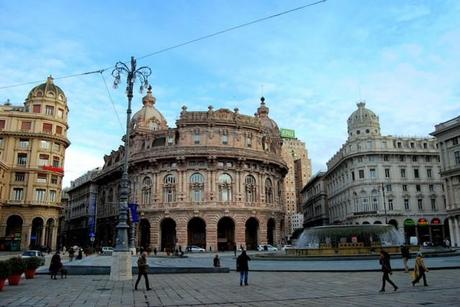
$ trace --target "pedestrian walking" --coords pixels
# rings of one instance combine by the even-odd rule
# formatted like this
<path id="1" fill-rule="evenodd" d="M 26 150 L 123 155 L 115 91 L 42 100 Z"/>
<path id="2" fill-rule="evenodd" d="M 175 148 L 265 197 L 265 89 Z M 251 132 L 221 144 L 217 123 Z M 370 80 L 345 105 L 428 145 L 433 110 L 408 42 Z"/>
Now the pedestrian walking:
<path id="1" fill-rule="evenodd" d="M 220 260 L 218 255 L 216 254 L 213 260 L 213 264 L 215 268 L 220 267 Z"/>
<path id="2" fill-rule="evenodd" d="M 78 254 L 76 258 L 77 260 L 81 260 L 83 257 L 83 250 L 81 247 L 78 252 Z"/>
<path id="3" fill-rule="evenodd" d="M 62 264 L 61 259 L 59 253 L 59 251 L 57 251 L 52 257 L 49 268 L 51 279 L 57 279 L 56 276 L 60 269 L 61 270 L 62 268 Z"/>
<path id="4" fill-rule="evenodd" d="M 70 262 L 73 261 L 75 250 L 72 248 L 74 247 L 70 247 L 68 251 L 69 255 L 69 260 Z"/>
<path id="5" fill-rule="evenodd" d="M 410 260 L 410 255 L 409 248 L 405 245 L 401 245 L 401 254 L 403 261 L 404 268 L 406 273 L 409 272 L 408 263 L 407 265 L 409 258 Z"/>
<path id="6" fill-rule="evenodd" d="M 382 250 L 380 252 L 380 257 L 379 262 L 381 266 L 381 269 L 383 273 L 382 280 L 382 287 L 380 291 L 381 292 L 385 292 L 385 286 L 387 280 L 394 288 L 394 291 L 397 291 L 398 287 L 391 281 L 389 277 L 392 273 L 392 271 L 390 261 L 390 256 L 386 251 Z"/>
<path id="7" fill-rule="evenodd" d="M 426 279 L 426 274 L 424 273 L 428 272 L 428 270 L 424 262 L 423 256 L 421 252 L 418 252 L 416 257 L 414 271 L 414 275 L 415 279 L 412 281 L 412 285 L 415 286 L 415 284 L 419 282 L 421 278 L 423 278 L 424 286 L 428 286 Z"/>
<path id="8" fill-rule="evenodd" d="M 236 257 L 237 251 L 236 243 L 233 248 L 234 254 L 235 258 Z"/>
<path id="9" fill-rule="evenodd" d="M 149 267 L 147 261 L 147 252 L 143 252 L 139 257 L 137 261 L 138 269 L 138 276 L 137 280 L 135 284 L 135 290 L 138 290 L 138 285 L 140 280 L 142 276 L 144 276 L 146 288 L 146 290 L 152 290 L 149 286 L 148 273 L 148 269 Z"/>
<path id="10" fill-rule="evenodd" d="M 154 256 L 158 255 L 157 254 L 157 249 L 155 246 L 153 252 L 154 252 Z"/>
<path id="11" fill-rule="evenodd" d="M 246 253 L 247 252 L 243 250 L 241 254 L 238 256 L 236 266 L 237 264 L 237 269 L 240 273 L 240 286 L 242 286 L 244 281 L 244 285 L 248 285 L 248 270 L 249 272 L 248 261 L 252 260 L 251 259 Z"/>

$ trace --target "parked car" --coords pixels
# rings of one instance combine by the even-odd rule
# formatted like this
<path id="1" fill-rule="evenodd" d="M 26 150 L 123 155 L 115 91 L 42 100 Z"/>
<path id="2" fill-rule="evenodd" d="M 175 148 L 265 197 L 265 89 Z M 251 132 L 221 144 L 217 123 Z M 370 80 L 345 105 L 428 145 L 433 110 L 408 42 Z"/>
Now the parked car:
<path id="1" fill-rule="evenodd" d="M 288 249 L 295 248 L 291 245 L 283 245 L 281 249 L 282 251 L 286 251 L 286 249 Z"/>
<path id="2" fill-rule="evenodd" d="M 113 248 L 109 246 L 103 246 L 101 250 L 101 254 L 104 255 L 106 255 L 111 256 L 113 252 Z"/>
<path id="3" fill-rule="evenodd" d="M 188 246 L 187 249 L 188 252 L 205 252 L 205 249 L 195 245 L 190 245 L 192 246 Z"/>
<path id="4" fill-rule="evenodd" d="M 26 250 L 21 254 L 21 258 L 23 258 L 38 257 L 40 260 L 40 266 L 44 265 L 45 263 L 45 258 L 42 252 L 38 250 Z"/>
<path id="5" fill-rule="evenodd" d="M 278 251 L 278 248 L 273 246 L 269 244 L 265 244 L 267 245 L 258 245 L 257 250 L 260 251 Z"/>

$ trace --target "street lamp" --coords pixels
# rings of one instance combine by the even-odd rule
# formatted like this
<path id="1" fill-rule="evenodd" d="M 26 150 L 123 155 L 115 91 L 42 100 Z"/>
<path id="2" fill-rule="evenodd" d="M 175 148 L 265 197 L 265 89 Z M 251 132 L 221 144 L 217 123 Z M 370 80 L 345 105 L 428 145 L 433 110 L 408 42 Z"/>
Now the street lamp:
<path id="1" fill-rule="evenodd" d="M 110 279 L 116 281 L 132 279 L 131 253 L 128 247 L 128 233 L 129 225 L 127 224 L 128 216 L 128 184 L 129 186 L 128 171 L 129 141 L 131 110 L 131 103 L 133 96 L 133 88 L 137 77 L 141 83 L 140 89 L 141 93 L 148 85 L 148 78 L 151 74 L 151 68 L 144 66 L 136 69 L 136 61 L 134 57 L 131 57 L 131 68 L 122 62 L 117 62 L 112 73 L 114 80 L 114 87 L 117 88 L 121 81 L 121 74 L 127 74 L 127 84 L 126 91 L 128 102 L 126 128 L 126 133 L 124 143 L 125 154 L 124 159 L 119 200 L 119 214 L 118 223 L 116 227 L 116 244 L 112 259 Z"/>

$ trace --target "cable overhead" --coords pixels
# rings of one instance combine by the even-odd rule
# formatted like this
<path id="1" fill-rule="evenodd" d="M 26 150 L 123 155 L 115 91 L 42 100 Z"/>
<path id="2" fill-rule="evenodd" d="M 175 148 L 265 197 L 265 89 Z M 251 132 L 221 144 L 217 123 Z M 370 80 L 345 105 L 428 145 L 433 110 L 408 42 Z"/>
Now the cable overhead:
<path id="1" fill-rule="evenodd" d="M 174 49 L 187 45 L 216 36 L 238 29 L 252 25 L 261 22 L 284 15 L 307 8 L 313 6 L 326 2 L 328 0 L 321 0 L 314 2 L 310 3 L 291 9 L 285 11 L 264 17 L 253 20 L 239 25 L 234 26 L 206 35 L 168 47 L 161 49 L 139 57 L 136 59 L 142 59 L 162 53 Z M 56 77 L 52 77 L 56 80 L 76 77 L 93 74 L 101 73 L 114 67 L 115 66 L 111 66 L 97 70 L 74 74 L 65 75 Z M 38 81 L 33 81 L 21 83 L 14 84 L 5 86 L 0 86 L 0 90 L 32 84 L 41 83 L 43 80 Z"/>
<path id="2" fill-rule="evenodd" d="M 115 104 L 113 100 L 108 87 L 105 79 L 103 73 L 102 69 L 100 72 L 100 75 L 104 83 L 109 99 L 110 100 L 115 114 L 117 118 L 118 122 L 120 125 L 121 130 L 123 131 L 123 126 L 120 119 L 119 115 L 116 109 Z"/>

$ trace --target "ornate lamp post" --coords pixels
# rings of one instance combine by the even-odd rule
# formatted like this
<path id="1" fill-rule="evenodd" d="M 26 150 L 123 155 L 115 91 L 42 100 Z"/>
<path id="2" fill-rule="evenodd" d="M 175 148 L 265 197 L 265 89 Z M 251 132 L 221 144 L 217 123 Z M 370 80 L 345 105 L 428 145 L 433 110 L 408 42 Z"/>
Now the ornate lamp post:
<path id="1" fill-rule="evenodd" d="M 128 245 L 128 233 L 129 225 L 127 224 L 128 216 L 128 184 L 129 186 L 128 171 L 129 141 L 131 112 L 131 103 L 133 96 L 133 88 L 137 77 L 141 81 L 140 91 L 142 92 L 144 88 L 148 86 L 148 78 L 151 74 L 151 69 L 145 66 L 136 68 L 136 61 L 134 57 L 131 57 L 131 68 L 122 62 L 116 62 L 115 69 L 111 72 L 114 78 L 114 87 L 117 88 L 121 81 L 121 74 L 127 74 L 127 83 L 126 92 L 128 100 L 125 142 L 124 148 L 125 152 L 121 182 L 121 187 L 119 201 L 119 219 L 116 228 L 117 232 L 116 237 L 116 245 L 113 254 L 111 269 L 110 279 L 116 281 L 132 279 L 131 254 Z"/>

